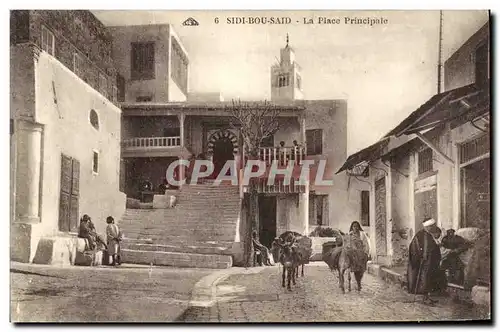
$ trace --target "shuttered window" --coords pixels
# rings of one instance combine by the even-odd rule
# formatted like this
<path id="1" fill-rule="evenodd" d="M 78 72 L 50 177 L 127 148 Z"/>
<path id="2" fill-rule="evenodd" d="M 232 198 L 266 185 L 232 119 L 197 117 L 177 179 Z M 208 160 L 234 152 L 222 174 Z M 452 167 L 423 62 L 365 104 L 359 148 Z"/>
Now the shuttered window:
<path id="1" fill-rule="evenodd" d="M 433 170 L 433 152 L 430 148 L 426 148 L 418 153 L 418 174 L 422 174 Z"/>
<path id="2" fill-rule="evenodd" d="M 155 42 L 136 42 L 131 44 L 132 48 L 131 55 L 131 76 L 132 80 L 140 80 L 155 79 L 155 72 L 154 68 L 155 60 Z"/>
<path id="3" fill-rule="evenodd" d="M 485 154 L 490 152 L 489 135 L 486 134 L 467 142 L 460 145 L 460 164 L 465 163 L 469 161 Z"/>
<path id="4" fill-rule="evenodd" d="M 315 129 L 311 130 L 306 130 L 307 155 L 317 155 L 322 154 L 322 146 L 323 140 L 322 129 Z"/>

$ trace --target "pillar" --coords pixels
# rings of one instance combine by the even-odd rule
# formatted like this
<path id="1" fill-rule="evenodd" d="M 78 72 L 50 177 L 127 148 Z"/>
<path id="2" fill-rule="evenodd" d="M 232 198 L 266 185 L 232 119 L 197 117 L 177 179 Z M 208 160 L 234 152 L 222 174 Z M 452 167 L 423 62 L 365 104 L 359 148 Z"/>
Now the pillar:
<path id="1" fill-rule="evenodd" d="M 181 148 L 184 148 L 185 146 L 185 137 L 184 128 L 185 118 L 185 114 L 182 114 L 178 115 L 179 120 L 180 132 L 180 142 Z"/>
<path id="2" fill-rule="evenodd" d="M 181 164 L 179 164 L 178 169 L 179 170 L 178 175 L 178 180 L 181 181 L 179 185 L 179 188 L 181 188 L 183 184 L 182 183 L 182 182 L 185 177 L 185 166 Z M 183 160 L 184 157 L 180 157 L 179 160 Z"/>
<path id="3" fill-rule="evenodd" d="M 306 181 L 305 188 L 304 192 L 299 194 L 299 215 L 301 226 L 301 233 L 304 235 L 309 235 L 309 181 Z"/>
<path id="4" fill-rule="evenodd" d="M 184 159 L 185 138 L 184 128 L 185 118 L 185 113 L 184 115 L 183 113 L 178 115 L 180 132 L 180 137 L 181 155 L 180 160 Z M 185 174 L 185 166 L 181 165 L 179 165 L 179 179 L 181 182 L 184 178 Z M 182 183 L 181 183 L 179 187 L 182 187 Z"/>
<path id="5" fill-rule="evenodd" d="M 307 145 L 306 144 L 306 119 L 304 115 L 302 115 L 299 117 L 300 131 L 301 136 L 300 138 L 301 142 L 300 142 L 304 148 L 305 149 Z"/>
<path id="6" fill-rule="evenodd" d="M 42 126 L 38 124 L 26 121 L 19 121 L 16 136 L 18 137 L 17 144 L 16 195 L 16 222 L 29 223 L 36 223 L 40 222 L 39 204 L 40 200 L 40 184 L 41 162 L 41 148 Z"/>

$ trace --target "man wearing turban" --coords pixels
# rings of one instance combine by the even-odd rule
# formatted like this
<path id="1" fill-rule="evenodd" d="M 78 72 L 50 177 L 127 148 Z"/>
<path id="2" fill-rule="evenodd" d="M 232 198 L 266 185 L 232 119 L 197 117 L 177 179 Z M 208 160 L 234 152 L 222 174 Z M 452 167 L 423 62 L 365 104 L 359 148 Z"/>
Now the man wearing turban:
<path id="1" fill-rule="evenodd" d="M 429 218 L 424 220 L 423 225 L 423 229 L 416 233 L 411 242 L 409 248 L 409 258 L 407 270 L 408 292 L 415 295 L 423 295 L 423 302 L 427 304 L 433 304 L 436 302 L 430 298 L 430 293 L 438 290 L 442 271 L 440 270 L 441 252 L 436 240 L 440 236 L 441 230 L 438 228 L 434 219 Z"/>

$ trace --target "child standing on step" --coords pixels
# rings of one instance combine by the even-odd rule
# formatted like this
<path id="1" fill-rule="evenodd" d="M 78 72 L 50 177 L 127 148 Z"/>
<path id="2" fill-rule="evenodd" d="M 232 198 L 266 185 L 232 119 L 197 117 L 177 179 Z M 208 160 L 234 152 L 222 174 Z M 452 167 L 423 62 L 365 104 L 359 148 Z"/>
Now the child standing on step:
<path id="1" fill-rule="evenodd" d="M 112 216 L 108 216 L 106 220 L 108 225 L 106 231 L 107 237 L 108 253 L 112 258 L 112 265 L 120 264 L 119 258 L 120 256 L 120 243 L 122 240 L 122 234 L 118 226 L 114 223 L 114 219 Z"/>

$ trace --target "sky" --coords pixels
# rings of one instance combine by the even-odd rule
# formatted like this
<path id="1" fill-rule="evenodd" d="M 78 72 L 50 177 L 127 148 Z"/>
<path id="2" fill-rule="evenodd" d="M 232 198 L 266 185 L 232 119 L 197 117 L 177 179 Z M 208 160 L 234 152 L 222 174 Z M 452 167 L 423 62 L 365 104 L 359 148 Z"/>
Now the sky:
<path id="1" fill-rule="evenodd" d="M 243 100 L 270 100 L 270 69 L 279 57 L 280 48 L 285 47 L 286 33 L 296 54 L 296 61 L 301 66 L 302 85 L 305 99 L 346 99 L 348 104 L 348 155 L 375 142 L 437 92 L 437 75 L 439 28 L 439 11 L 237 11 L 92 11 L 106 25 L 172 24 L 188 52 L 190 63 L 189 92 L 220 92 L 226 100 L 239 98 Z M 488 20 L 488 13 L 484 11 L 443 11 L 443 29 L 442 60 L 446 60 L 452 53 Z M 227 18 L 244 16 L 290 17 L 292 24 L 270 25 L 227 24 Z M 345 24 L 344 17 L 375 18 L 387 18 L 387 24 L 369 26 Z M 304 18 L 312 18 L 317 22 L 319 17 L 340 18 L 341 24 L 303 24 Z M 200 26 L 183 26 L 182 22 L 189 17 L 193 17 L 199 22 Z"/>

